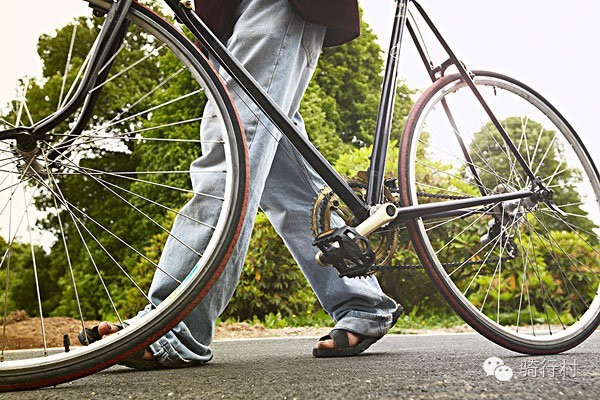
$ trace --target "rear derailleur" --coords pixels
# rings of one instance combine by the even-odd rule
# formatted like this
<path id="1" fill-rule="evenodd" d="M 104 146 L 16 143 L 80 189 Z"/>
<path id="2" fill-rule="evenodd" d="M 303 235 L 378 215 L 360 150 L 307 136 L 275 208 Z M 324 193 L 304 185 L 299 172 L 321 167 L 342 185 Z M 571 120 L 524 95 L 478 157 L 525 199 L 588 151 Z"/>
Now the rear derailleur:
<path id="1" fill-rule="evenodd" d="M 519 254 L 518 247 L 514 241 L 513 237 L 508 235 L 504 229 L 502 229 L 502 223 L 498 219 L 494 218 L 489 221 L 487 234 L 481 236 L 480 240 L 483 245 L 486 245 L 491 242 L 499 240 L 500 244 L 500 247 L 507 258 L 511 259 L 515 259 Z"/>

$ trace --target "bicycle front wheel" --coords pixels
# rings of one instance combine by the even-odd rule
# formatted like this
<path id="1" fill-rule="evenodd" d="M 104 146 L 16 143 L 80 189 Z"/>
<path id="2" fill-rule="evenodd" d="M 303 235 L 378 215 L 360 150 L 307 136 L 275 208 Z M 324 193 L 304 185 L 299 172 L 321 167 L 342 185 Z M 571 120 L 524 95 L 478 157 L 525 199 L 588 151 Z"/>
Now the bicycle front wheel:
<path id="1" fill-rule="evenodd" d="M 571 126 L 549 102 L 524 84 L 500 74 L 480 71 L 474 73 L 474 83 L 532 171 L 545 187 L 552 190 L 554 203 L 537 200 L 510 201 L 409 221 L 408 229 L 416 251 L 432 280 L 457 313 L 476 330 L 494 342 L 515 351 L 530 354 L 550 354 L 564 351 L 578 345 L 596 329 L 600 322 L 600 240 L 598 236 L 600 219 L 600 184 L 597 170 L 585 147 Z M 407 206 L 532 189 L 530 180 L 471 90 L 460 76 L 452 75 L 440 79 L 426 91 L 410 113 L 401 142 L 399 167 L 401 202 Z"/>
<path id="2" fill-rule="evenodd" d="M 148 345 L 182 319 L 204 296 L 228 260 L 241 228 L 247 200 L 248 170 L 246 143 L 235 108 L 218 74 L 188 39 L 158 15 L 135 2 L 127 17 L 129 25 L 123 44 L 103 69 L 111 72 L 92 91 L 103 89 L 84 130 L 74 134 L 82 113 L 78 111 L 28 152 L 19 151 L 11 140 L 0 142 L 2 155 L 0 183 L 0 278 L 2 282 L 2 349 L 0 367 L 0 390 L 17 390 L 53 385 L 93 373 Z M 44 78 L 21 81 L 21 95 L 0 119 L 5 128 L 33 125 L 67 101 L 80 79 L 103 19 L 84 17 L 58 31 L 55 37 L 45 36 L 40 39 L 40 53 L 44 61 Z M 123 322 L 148 305 L 147 314 L 134 320 L 118 333 L 85 347 L 78 346 L 77 333 L 101 320 Z M 63 327 L 53 330 L 47 317 L 71 317 L 78 321 L 65 339 Z M 18 330 L 22 321 L 35 336 L 34 350 L 22 351 Z M 117 3 L 100 0 L 88 1 L 101 14 Z M 149 295 L 150 280 L 162 280 L 161 292 Z M 69 338 L 71 349 L 62 347 Z"/>

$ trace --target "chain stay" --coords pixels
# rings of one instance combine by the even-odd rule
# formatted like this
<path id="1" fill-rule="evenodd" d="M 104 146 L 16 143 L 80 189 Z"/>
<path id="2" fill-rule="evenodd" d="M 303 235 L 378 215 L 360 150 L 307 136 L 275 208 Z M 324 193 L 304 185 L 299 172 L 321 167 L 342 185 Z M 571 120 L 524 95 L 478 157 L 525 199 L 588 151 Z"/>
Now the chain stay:
<path id="1" fill-rule="evenodd" d="M 421 192 L 417 192 L 417 196 L 419 197 L 423 197 L 439 199 L 459 200 L 472 198 L 475 196 L 465 195 L 449 195 L 433 193 Z"/>
<path id="2" fill-rule="evenodd" d="M 402 265 L 388 265 L 374 266 L 369 269 L 369 274 L 377 272 L 396 270 L 409 270 L 424 269 L 423 264 L 406 264 Z M 439 199 L 444 199 L 455 200 L 471 198 L 474 197 L 465 195 L 461 196 L 455 195 L 449 195 L 432 193 L 422 192 L 417 192 L 417 197 L 423 197 Z M 446 269 L 454 267 L 476 265 L 481 263 L 481 261 L 476 261 L 470 260 L 470 261 L 442 263 L 442 266 Z M 494 263 L 507 261 L 512 258 L 498 258 L 488 259 L 486 263 Z"/>
<path id="3" fill-rule="evenodd" d="M 377 265 L 370 268 L 367 275 L 377 272 L 397 270 L 411 270 L 424 269 L 423 264 L 405 264 L 403 265 Z M 416 193 L 418 197 L 423 197 L 436 199 L 457 200 L 470 198 L 474 197 L 467 195 L 449 195 L 419 191 Z M 470 261 L 455 262 L 441 263 L 445 270 L 446 269 L 455 267 L 477 265 L 482 263 L 482 261 L 468 260 Z M 507 261 L 513 258 L 509 257 L 502 258 L 494 258 L 484 261 L 487 263 L 494 263 Z M 328 202 L 329 201 L 334 192 L 330 192 L 327 197 Z M 322 207 L 324 207 L 327 202 L 323 202 Z M 319 227 L 323 229 L 323 226 Z"/>

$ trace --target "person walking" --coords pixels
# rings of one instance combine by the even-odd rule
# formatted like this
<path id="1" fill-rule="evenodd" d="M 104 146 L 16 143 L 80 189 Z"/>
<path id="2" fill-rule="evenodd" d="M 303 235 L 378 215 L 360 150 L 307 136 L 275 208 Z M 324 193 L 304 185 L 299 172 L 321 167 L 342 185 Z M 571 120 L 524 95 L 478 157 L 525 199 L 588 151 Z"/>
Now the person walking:
<path id="1" fill-rule="evenodd" d="M 315 357 L 353 356 L 359 354 L 386 334 L 402 312 L 402 307 L 383 293 L 375 277 L 360 279 L 338 278 L 336 269 L 319 267 L 315 261 L 317 250 L 313 245 L 309 221 L 315 196 L 325 184 L 300 155 L 272 126 L 256 107 L 251 104 L 228 76 L 223 72 L 224 79 L 234 98 L 247 137 L 251 177 L 247 212 L 240 237 L 225 268 L 208 293 L 200 302 L 177 326 L 147 348 L 143 353 L 127 357 L 120 363 L 139 369 L 182 367 L 208 362 L 214 357 L 211 348 L 216 320 L 224 310 L 233 294 L 241 273 L 258 207 L 263 210 L 287 246 L 310 284 L 322 306 L 336 323 L 330 334 L 320 339 L 312 351 Z M 357 0 L 195 0 L 195 11 L 307 138 L 299 108 L 300 103 L 315 69 L 322 47 L 346 43 L 359 35 L 360 24 Z M 150 299 L 158 305 L 173 289 L 173 283 L 162 271 L 181 277 L 188 276 L 198 257 L 175 240 L 168 240 L 163 252 L 149 292 Z M 210 152 L 204 154 L 192 163 L 191 171 L 214 167 L 221 161 Z M 174 236 L 201 238 L 203 233 L 187 227 L 184 221 L 176 221 L 172 230 Z M 103 321 L 95 328 L 98 338 L 111 334 L 123 327 Z M 219 127 L 206 118 L 201 127 L 203 137 L 219 134 Z M 196 181 L 192 178 L 195 192 L 211 186 L 210 180 Z M 189 210 L 201 206 L 193 199 L 186 206 Z M 210 104 L 206 106 L 205 114 L 210 112 Z M 139 316 L 150 310 L 149 305 Z"/>

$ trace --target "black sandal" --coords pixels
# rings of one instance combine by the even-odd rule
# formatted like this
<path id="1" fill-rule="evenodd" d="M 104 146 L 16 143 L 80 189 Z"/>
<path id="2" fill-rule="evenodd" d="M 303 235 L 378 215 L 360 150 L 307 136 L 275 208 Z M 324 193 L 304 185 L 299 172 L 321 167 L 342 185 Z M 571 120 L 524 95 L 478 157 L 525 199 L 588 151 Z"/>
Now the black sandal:
<path id="1" fill-rule="evenodd" d="M 359 337 L 359 341 L 356 345 L 352 346 L 349 345 L 348 331 L 340 329 L 333 329 L 329 334 L 319 339 L 319 341 L 329 340 L 333 340 L 334 348 L 321 349 L 315 348 L 313 350 L 313 356 L 318 358 L 335 357 L 341 357 L 356 356 L 363 352 L 373 344 L 378 341 L 382 337 L 372 337 L 357 335 Z"/>
<path id="2" fill-rule="evenodd" d="M 146 347 L 120 360 L 117 364 L 129 367 L 138 370 L 152 370 L 166 368 L 155 359 L 150 360 L 144 359 L 145 352 L 148 351 Z M 91 328 L 85 328 L 78 336 L 80 343 L 85 346 L 102 339 L 98 329 L 98 325 Z M 120 330 L 124 328 L 124 324 L 112 324 Z"/>
<path id="3" fill-rule="evenodd" d="M 85 328 L 79 333 L 78 338 L 79 342 L 83 345 L 86 346 L 97 341 L 103 339 L 99 332 L 99 325 L 97 325 L 91 328 Z M 111 324 L 118 328 L 118 330 L 122 330 L 125 326 L 121 324 Z"/>

